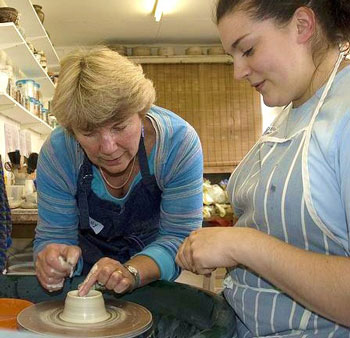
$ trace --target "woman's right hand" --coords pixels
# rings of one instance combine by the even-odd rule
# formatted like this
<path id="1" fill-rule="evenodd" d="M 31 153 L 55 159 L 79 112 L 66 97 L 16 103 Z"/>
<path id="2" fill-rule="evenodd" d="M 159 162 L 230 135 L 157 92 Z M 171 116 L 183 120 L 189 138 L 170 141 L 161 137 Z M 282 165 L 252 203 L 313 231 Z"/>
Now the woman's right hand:
<path id="1" fill-rule="evenodd" d="M 63 286 L 65 278 L 72 275 L 76 265 L 81 255 L 81 250 L 78 246 L 53 243 L 47 245 L 43 250 L 38 253 L 35 264 L 37 277 L 42 286 L 50 292 L 60 290 Z"/>
<path id="2" fill-rule="evenodd" d="M 197 274 L 209 274 L 217 268 L 220 267 L 233 267 L 238 264 L 236 256 L 234 252 L 237 245 L 237 240 L 235 234 L 241 232 L 241 229 L 237 229 L 230 227 L 210 227 L 206 228 L 202 228 L 194 231 L 184 240 L 178 251 L 176 258 L 176 263 L 183 269 L 188 270 Z"/>

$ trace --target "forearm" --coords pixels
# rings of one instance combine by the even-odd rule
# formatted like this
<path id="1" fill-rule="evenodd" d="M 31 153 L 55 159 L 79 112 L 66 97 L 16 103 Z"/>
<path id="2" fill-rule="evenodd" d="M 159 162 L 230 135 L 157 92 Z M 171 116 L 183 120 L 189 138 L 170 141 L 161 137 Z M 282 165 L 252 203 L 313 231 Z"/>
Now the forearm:
<path id="1" fill-rule="evenodd" d="M 140 274 L 141 286 L 147 285 L 153 281 L 158 280 L 160 277 L 160 271 L 157 264 L 156 263 L 153 259 L 147 256 L 139 255 L 130 259 L 126 264 L 129 264 L 136 268 Z"/>
<path id="2" fill-rule="evenodd" d="M 322 255 L 300 249 L 288 244 L 268 235 L 252 229 L 242 229 L 242 239 L 234 242 L 238 245 L 233 249 L 235 258 L 240 263 L 253 270 L 278 288 L 309 309 L 342 325 L 350 326 L 350 259 L 345 257 Z"/>
<path id="3" fill-rule="evenodd" d="M 70 226 L 48 225 L 50 224 L 43 225 L 39 220 L 36 230 L 35 238 L 34 243 L 34 254 L 36 255 L 45 248 L 48 244 L 53 243 L 59 244 L 74 245 L 78 245 L 77 234 L 77 226 Z"/>

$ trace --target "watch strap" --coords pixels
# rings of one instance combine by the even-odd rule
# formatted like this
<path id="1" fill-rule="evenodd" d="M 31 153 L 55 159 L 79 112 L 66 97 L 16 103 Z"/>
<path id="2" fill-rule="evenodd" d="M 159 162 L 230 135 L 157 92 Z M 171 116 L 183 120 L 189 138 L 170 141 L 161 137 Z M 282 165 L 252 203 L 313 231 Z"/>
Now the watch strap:
<path id="1" fill-rule="evenodd" d="M 139 272 L 134 266 L 128 264 L 124 264 L 124 266 L 130 273 L 134 278 L 135 282 L 134 289 L 135 289 L 141 286 L 141 280 Z"/>

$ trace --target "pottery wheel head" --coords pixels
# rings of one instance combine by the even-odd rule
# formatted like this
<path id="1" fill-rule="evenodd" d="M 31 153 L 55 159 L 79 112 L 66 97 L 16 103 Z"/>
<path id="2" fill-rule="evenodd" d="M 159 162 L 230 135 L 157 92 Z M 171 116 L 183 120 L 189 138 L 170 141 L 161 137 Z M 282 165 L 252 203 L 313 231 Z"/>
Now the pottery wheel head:
<path id="1" fill-rule="evenodd" d="M 51 301 L 35 304 L 27 308 L 20 313 L 17 318 L 17 322 L 20 329 L 36 333 L 63 335 L 78 337 L 109 337 L 128 338 L 135 337 L 152 331 L 152 315 L 149 310 L 140 305 L 134 303 L 117 300 L 107 300 L 105 309 L 107 314 L 104 320 L 95 323 L 83 322 L 76 323 L 63 320 L 64 301 Z"/>

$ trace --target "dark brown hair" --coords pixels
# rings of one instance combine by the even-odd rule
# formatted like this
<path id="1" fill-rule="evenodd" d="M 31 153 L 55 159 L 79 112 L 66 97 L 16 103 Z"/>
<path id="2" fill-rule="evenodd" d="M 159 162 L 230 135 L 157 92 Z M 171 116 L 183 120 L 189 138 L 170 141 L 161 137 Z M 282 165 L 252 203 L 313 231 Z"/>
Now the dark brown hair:
<path id="1" fill-rule="evenodd" d="M 238 9 L 248 11 L 254 19 L 258 20 L 273 19 L 279 24 L 285 24 L 289 22 L 293 16 L 296 10 L 300 7 L 306 7 L 310 8 L 314 11 L 316 18 L 329 45 L 336 45 L 350 41 L 350 0 L 218 0 L 216 11 L 216 21 L 218 24 L 224 16 Z"/>

